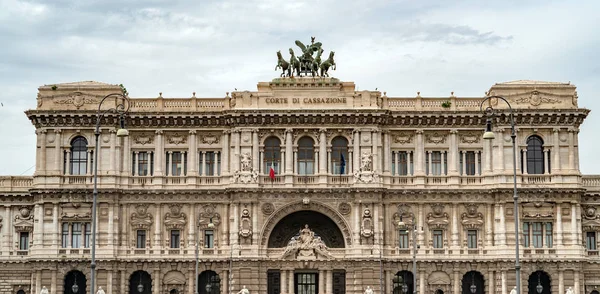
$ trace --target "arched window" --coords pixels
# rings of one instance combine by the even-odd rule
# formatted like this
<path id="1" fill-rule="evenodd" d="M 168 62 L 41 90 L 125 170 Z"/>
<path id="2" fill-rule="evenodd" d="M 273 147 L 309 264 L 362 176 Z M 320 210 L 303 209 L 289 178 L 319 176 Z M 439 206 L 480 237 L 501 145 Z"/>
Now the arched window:
<path id="1" fill-rule="evenodd" d="M 70 154 L 69 165 L 69 170 L 71 175 L 85 175 L 87 172 L 87 162 L 88 156 L 87 147 L 88 141 L 83 137 L 80 136 L 75 138 L 71 142 Z"/>
<path id="2" fill-rule="evenodd" d="M 276 174 L 280 174 L 281 150 L 281 144 L 280 140 L 276 137 L 270 137 L 265 140 L 264 144 L 263 163 L 263 172 L 268 175 L 272 167 L 275 173 Z"/>
<path id="3" fill-rule="evenodd" d="M 543 140 L 539 136 L 530 136 L 527 140 L 527 148 L 526 155 L 527 163 L 526 161 L 527 167 L 527 174 L 544 174 L 545 170 L 544 159 L 543 144 Z"/>
<path id="4" fill-rule="evenodd" d="M 347 163 L 349 159 L 348 156 L 348 140 L 342 136 L 338 136 L 332 140 L 331 159 L 331 174 L 347 174 L 348 172 Z"/>
<path id="5" fill-rule="evenodd" d="M 298 152 L 297 157 L 298 163 L 297 161 L 298 166 L 297 173 L 300 175 L 309 175 L 314 174 L 314 160 L 315 156 L 314 151 L 314 140 L 309 137 L 302 137 L 298 142 Z"/>

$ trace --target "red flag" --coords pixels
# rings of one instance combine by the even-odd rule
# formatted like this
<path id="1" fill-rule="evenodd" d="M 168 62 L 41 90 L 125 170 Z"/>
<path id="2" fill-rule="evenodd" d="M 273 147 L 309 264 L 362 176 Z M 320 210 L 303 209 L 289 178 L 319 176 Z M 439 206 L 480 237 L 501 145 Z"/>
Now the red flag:
<path id="1" fill-rule="evenodd" d="M 273 168 L 274 167 L 270 167 L 269 176 L 271 179 L 272 180 L 276 179 L 275 178 L 275 172 Z"/>

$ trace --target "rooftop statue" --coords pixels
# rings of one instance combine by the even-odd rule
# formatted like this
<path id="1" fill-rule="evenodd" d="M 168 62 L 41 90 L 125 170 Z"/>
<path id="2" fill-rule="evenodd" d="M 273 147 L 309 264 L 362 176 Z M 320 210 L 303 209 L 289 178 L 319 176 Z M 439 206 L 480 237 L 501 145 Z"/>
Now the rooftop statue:
<path id="1" fill-rule="evenodd" d="M 324 51 L 321 42 L 315 42 L 315 37 L 311 37 L 311 43 L 307 46 L 297 39 L 295 43 L 303 53 L 297 56 L 291 47 L 289 51 L 291 57 L 289 62 L 284 59 L 280 51 L 277 52 L 278 61 L 275 70 L 280 69 L 282 70 L 281 77 L 306 76 L 310 75 L 313 77 L 318 76 L 325 77 L 329 77 L 328 71 L 331 67 L 335 71 L 336 65 L 334 59 L 334 51 L 329 52 L 329 56 L 325 61 L 321 61 L 321 56 Z"/>

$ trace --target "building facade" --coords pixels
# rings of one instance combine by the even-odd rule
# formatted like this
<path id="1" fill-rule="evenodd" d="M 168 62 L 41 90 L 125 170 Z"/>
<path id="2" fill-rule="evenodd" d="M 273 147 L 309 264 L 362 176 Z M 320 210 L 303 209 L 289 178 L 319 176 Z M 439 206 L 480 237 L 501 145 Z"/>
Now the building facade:
<path id="1" fill-rule="evenodd" d="M 75 284 L 79 293 L 89 293 L 93 174 L 94 156 L 98 154 L 97 283 L 108 293 L 194 293 L 197 274 L 200 294 L 236 293 L 245 286 L 251 293 L 286 294 L 359 294 L 370 288 L 376 293 L 475 293 L 508 294 L 515 285 L 515 232 L 512 190 L 513 170 L 508 107 L 494 98 L 485 103 L 498 111 L 494 119 L 495 140 L 482 140 L 486 119 L 479 106 L 484 97 L 390 97 L 379 91 L 357 91 L 353 83 L 330 78 L 297 77 L 258 83 L 258 91 L 237 91 L 220 98 L 144 98 L 131 98 L 126 121 L 129 137 L 117 137 L 118 117 L 111 114 L 102 117 L 98 148 L 94 136 L 98 104 L 105 95 L 123 91 L 119 86 L 95 82 L 85 82 L 40 86 L 35 109 L 25 112 L 37 130 L 36 172 L 32 177 L 0 177 L 0 293 L 39 293 L 44 286 L 52 293 L 72 293 Z M 520 229 L 522 293 L 554 293 L 596 294 L 600 284 L 599 247 L 600 215 L 600 176 L 582 176 L 579 170 L 578 129 L 590 111 L 578 107 L 576 86 L 566 83 L 517 81 L 492 85 L 487 94 L 504 96 L 515 110 Z M 412 268 L 413 252 L 417 266 L 415 285 Z M 199 270 L 195 269 L 197 247 Z"/>

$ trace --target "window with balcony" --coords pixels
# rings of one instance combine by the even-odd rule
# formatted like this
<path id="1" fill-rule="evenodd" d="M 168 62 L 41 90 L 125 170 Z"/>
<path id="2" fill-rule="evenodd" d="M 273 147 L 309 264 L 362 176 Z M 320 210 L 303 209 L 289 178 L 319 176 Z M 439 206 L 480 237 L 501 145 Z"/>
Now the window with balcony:
<path id="1" fill-rule="evenodd" d="M 543 144 L 543 140 L 538 136 L 534 136 L 528 137 L 527 141 L 526 162 L 522 163 L 526 165 L 528 174 L 544 174 L 545 170 Z"/>
<path id="2" fill-rule="evenodd" d="M 447 153 L 444 151 L 429 151 L 426 155 L 426 174 L 436 176 L 443 175 L 447 175 Z"/>
<path id="3" fill-rule="evenodd" d="M 83 222 L 78 222 L 68 223 L 66 222 L 62 224 L 61 243 L 62 248 L 89 248 L 91 240 L 91 223 Z"/>
<path id="4" fill-rule="evenodd" d="M 545 247 L 550 248 L 553 246 L 553 224 L 550 222 L 523 222 L 523 238 L 524 246 L 527 247 L 541 248 Z"/>
<path id="5" fill-rule="evenodd" d="M 174 176 L 185 176 L 187 172 L 187 153 L 180 151 L 170 151 L 166 153 L 166 159 L 167 175 Z"/>
<path id="6" fill-rule="evenodd" d="M 221 157 L 219 151 L 202 151 L 199 164 L 202 169 L 201 174 L 204 176 L 216 176 L 220 175 L 221 171 Z"/>
<path id="7" fill-rule="evenodd" d="M 137 152 L 132 152 L 132 175 L 137 176 L 153 176 L 154 160 L 153 152 L 145 151 L 141 151 Z"/>
<path id="8" fill-rule="evenodd" d="M 432 240 L 433 248 L 442 248 L 444 247 L 443 236 L 443 230 L 433 230 L 432 235 Z"/>
<path id="9" fill-rule="evenodd" d="M 214 248 L 214 231 L 212 230 L 205 230 L 204 233 L 204 247 L 207 248 Z"/>
<path id="10" fill-rule="evenodd" d="M 477 239 L 478 231 L 476 230 L 467 230 L 467 247 L 470 249 L 475 249 L 477 248 L 478 238 Z"/>
<path id="11" fill-rule="evenodd" d="M 402 230 L 399 230 L 399 248 L 403 249 L 407 249 L 410 247 L 409 242 L 409 237 L 408 230 L 404 229 L 400 229 Z"/>
<path id="12" fill-rule="evenodd" d="M 281 141 L 276 137 L 269 137 L 264 141 L 263 164 L 263 172 L 268 175 L 270 173 L 270 169 L 273 168 L 275 174 L 280 174 L 281 172 L 280 168 L 281 164 Z"/>
<path id="13" fill-rule="evenodd" d="M 297 164 L 297 175 L 313 175 L 314 173 L 315 152 L 314 149 L 314 140 L 309 137 L 303 137 L 298 141 Z"/>
<path id="14" fill-rule="evenodd" d="M 146 248 L 146 230 L 137 230 L 136 233 L 136 248 L 138 248 L 142 249 Z"/>
<path id="15" fill-rule="evenodd" d="M 20 232 L 19 235 L 19 250 L 28 250 L 29 248 L 29 232 Z"/>
<path id="16" fill-rule="evenodd" d="M 481 152 L 475 151 L 462 151 L 459 162 L 459 169 L 461 175 L 481 175 Z"/>
<path id="17" fill-rule="evenodd" d="M 391 167 L 392 165 L 392 175 L 403 176 L 409 175 L 413 174 L 413 156 L 412 152 L 406 151 L 393 151 L 391 160 L 392 160 Z"/>
<path id="18" fill-rule="evenodd" d="M 170 233 L 171 238 L 170 239 L 170 248 L 171 248 L 175 249 L 180 248 L 180 231 L 178 230 L 171 230 Z"/>
<path id="19" fill-rule="evenodd" d="M 596 236 L 597 232 L 586 232 L 586 249 L 589 250 L 597 250 L 597 245 Z"/>
<path id="20" fill-rule="evenodd" d="M 86 139 L 82 136 L 78 136 L 71 141 L 71 145 L 70 152 L 67 153 L 65 159 L 69 158 L 68 159 L 68 166 L 70 175 L 86 175 L 88 172 L 88 168 L 87 164 L 88 158 L 88 143 Z"/>
<path id="21" fill-rule="evenodd" d="M 342 136 L 338 136 L 332 140 L 331 155 L 331 173 L 336 175 L 347 174 L 348 172 L 347 163 L 349 159 L 348 156 L 348 140 Z"/>

